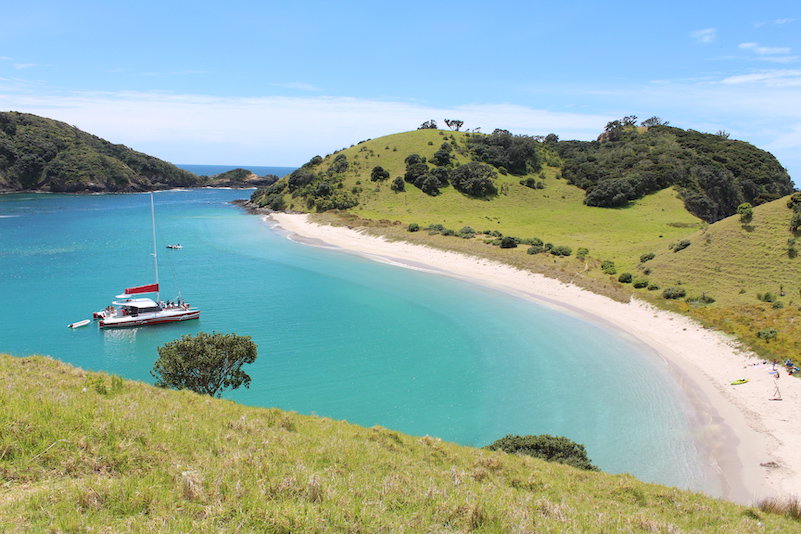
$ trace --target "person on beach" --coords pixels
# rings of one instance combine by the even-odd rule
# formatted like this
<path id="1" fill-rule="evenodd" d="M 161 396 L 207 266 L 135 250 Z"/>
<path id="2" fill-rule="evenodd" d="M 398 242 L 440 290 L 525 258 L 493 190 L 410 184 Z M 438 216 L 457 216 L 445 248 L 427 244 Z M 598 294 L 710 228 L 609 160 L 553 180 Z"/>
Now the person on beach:
<path id="1" fill-rule="evenodd" d="M 774 371 L 776 373 L 774 377 L 775 381 L 775 389 L 772 396 L 769 400 L 782 400 L 781 394 L 778 385 L 778 380 L 780 376 L 780 374 L 778 370 Z"/>

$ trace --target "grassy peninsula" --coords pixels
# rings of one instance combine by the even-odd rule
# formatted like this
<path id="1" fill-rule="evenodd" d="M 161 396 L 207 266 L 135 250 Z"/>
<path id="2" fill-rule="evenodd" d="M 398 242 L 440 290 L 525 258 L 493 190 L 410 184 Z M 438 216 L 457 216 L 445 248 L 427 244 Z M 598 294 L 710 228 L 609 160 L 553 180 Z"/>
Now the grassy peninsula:
<path id="1" fill-rule="evenodd" d="M 794 190 L 788 174 L 772 155 L 745 142 L 729 139 L 725 133 L 709 134 L 671 127 L 654 118 L 637 125 L 627 118 L 609 123 L 596 142 L 560 141 L 553 135 L 534 138 L 499 130 L 491 135 L 426 128 L 362 142 L 324 157 L 317 156 L 292 174 L 253 194 L 253 204 L 271 209 L 316 212 L 316 218 L 327 223 L 361 227 L 372 233 L 484 257 L 557 278 L 624 301 L 634 296 L 671 310 L 685 313 L 734 336 L 767 358 L 794 358 L 801 350 L 801 327 L 796 320 L 801 303 L 801 259 L 797 258 L 798 225 L 793 222 L 797 212 L 789 196 Z M 747 222 L 737 212 L 744 205 L 752 212 Z"/>
<path id="2" fill-rule="evenodd" d="M 427 437 L 413 437 L 379 427 L 363 428 L 344 422 L 269 409 L 253 408 L 188 392 L 169 391 L 103 374 L 87 372 L 45 357 L 18 358 L 0 354 L 0 475 L 0 531 L 73 532 L 100 531 L 127 532 L 452 532 L 790 532 L 799 527 L 796 520 L 673 488 L 643 483 L 631 477 L 587 471 L 531 458 L 459 446 Z"/>

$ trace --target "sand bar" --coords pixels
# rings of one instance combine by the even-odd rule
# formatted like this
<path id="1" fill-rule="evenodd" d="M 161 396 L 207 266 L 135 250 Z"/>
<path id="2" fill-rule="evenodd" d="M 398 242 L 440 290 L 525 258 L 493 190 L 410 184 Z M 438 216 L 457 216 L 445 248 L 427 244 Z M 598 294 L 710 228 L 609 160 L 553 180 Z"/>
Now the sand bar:
<path id="1" fill-rule="evenodd" d="M 706 329 L 687 317 L 655 308 L 639 300 L 621 303 L 560 281 L 489 260 L 404 242 L 392 242 L 351 229 L 311 223 L 307 215 L 275 213 L 268 217 L 293 238 L 312 245 L 337 247 L 375 260 L 438 273 L 497 289 L 622 331 L 651 349 L 664 360 L 693 407 L 699 442 L 707 449 L 710 465 L 722 481 L 724 498 L 749 506 L 766 497 L 801 496 L 801 380 L 787 376 L 781 364 L 778 382 L 782 401 L 772 400 L 777 383 L 770 364 L 763 364 L 755 355 L 738 350 L 735 343 L 721 333 Z M 732 380 L 747 378 L 747 384 L 731 385 Z"/>

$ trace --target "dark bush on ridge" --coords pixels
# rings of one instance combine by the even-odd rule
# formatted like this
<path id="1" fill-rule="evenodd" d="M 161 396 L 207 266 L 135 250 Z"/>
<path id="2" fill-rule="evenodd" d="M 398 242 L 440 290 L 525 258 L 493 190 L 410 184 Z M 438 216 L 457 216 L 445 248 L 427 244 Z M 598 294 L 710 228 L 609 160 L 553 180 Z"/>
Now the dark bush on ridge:
<path id="1" fill-rule="evenodd" d="M 626 272 L 619 274 L 618 280 L 619 282 L 624 283 L 631 283 L 633 278 L 631 273 Z"/>
<path id="2" fill-rule="evenodd" d="M 564 437 L 545 434 L 547 435 L 528 435 L 524 436 L 514 435 L 507 435 L 484 448 L 491 450 L 499 450 L 512 454 L 523 454 L 553 462 L 561 463 L 584 470 L 599 471 L 597 467 L 592 464 L 584 446 Z"/>

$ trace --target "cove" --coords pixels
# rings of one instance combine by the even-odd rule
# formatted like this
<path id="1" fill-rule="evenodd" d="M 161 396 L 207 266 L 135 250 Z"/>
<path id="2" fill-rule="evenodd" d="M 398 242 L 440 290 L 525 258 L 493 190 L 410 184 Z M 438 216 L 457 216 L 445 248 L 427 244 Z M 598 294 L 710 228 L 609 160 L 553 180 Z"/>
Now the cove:
<path id="1" fill-rule="evenodd" d="M 718 494 L 719 488 L 703 467 L 704 459 L 694 440 L 688 405 L 658 359 L 619 333 L 519 298 L 443 276 L 376 262 L 343 252 L 294 243 L 257 216 L 248 215 L 228 202 L 249 196 L 247 191 L 205 189 L 156 193 L 157 237 L 163 300 L 179 295 L 202 310 L 200 321 L 127 330 L 67 329 L 66 325 L 106 306 L 124 287 L 151 282 L 152 270 L 149 201 L 147 195 L 8 195 L 0 197 L 0 292 L 9 304 L 0 310 L 3 327 L 0 350 L 16 355 L 45 354 L 80 367 L 149 382 L 157 347 L 184 334 L 215 331 L 251 335 L 259 347 L 259 358 L 249 369 L 251 388 L 228 393 L 225 397 L 248 405 L 269 406 L 348 421 L 365 426 L 379 425 L 414 435 L 429 435 L 471 446 L 483 446 L 506 434 L 557 434 L 584 444 L 594 463 L 607 472 L 627 472 L 645 480 Z M 166 243 L 183 243 L 183 250 L 166 250 Z"/>

